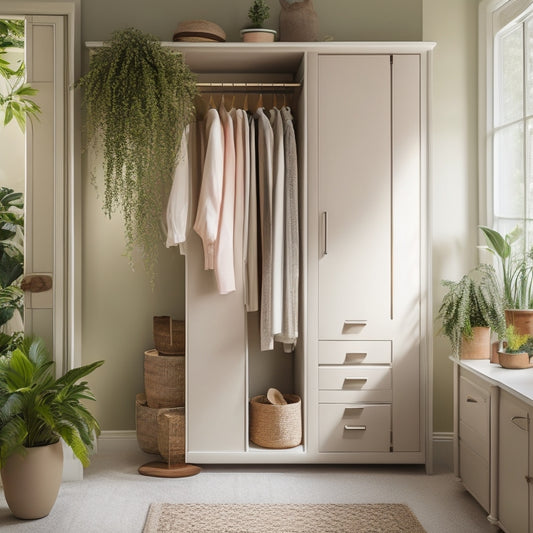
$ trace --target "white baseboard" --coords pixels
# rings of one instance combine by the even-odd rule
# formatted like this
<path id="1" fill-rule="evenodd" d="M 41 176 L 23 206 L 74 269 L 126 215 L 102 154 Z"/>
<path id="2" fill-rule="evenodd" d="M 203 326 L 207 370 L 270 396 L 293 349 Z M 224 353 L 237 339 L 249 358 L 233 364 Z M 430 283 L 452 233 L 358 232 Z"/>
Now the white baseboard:
<path id="1" fill-rule="evenodd" d="M 454 432 L 434 432 L 432 437 L 433 449 L 433 464 L 435 472 L 453 472 L 453 446 Z"/>
<path id="2" fill-rule="evenodd" d="M 122 430 L 120 431 L 103 431 L 97 439 L 95 451 L 105 453 L 121 452 L 134 450 L 139 451 L 140 449 L 137 440 L 136 430 Z"/>
<path id="3" fill-rule="evenodd" d="M 96 444 L 98 452 L 107 453 L 130 451 L 139 451 L 136 434 L 136 430 L 127 430 L 123 431 L 103 431 L 99 437 Z M 433 450 L 433 464 L 435 472 L 453 471 L 453 432 L 434 432 L 432 436 Z"/>

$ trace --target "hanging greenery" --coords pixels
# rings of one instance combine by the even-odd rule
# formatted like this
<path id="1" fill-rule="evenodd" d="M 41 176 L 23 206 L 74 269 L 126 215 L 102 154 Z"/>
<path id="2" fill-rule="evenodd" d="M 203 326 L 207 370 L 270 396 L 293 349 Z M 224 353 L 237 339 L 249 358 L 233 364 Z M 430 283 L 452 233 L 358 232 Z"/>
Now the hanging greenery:
<path id="1" fill-rule="evenodd" d="M 117 209 L 122 213 L 125 229 L 126 250 L 131 262 L 133 249 L 138 246 L 142 251 L 145 267 L 153 283 L 157 249 L 160 242 L 161 218 L 171 185 L 182 133 L 194 114 L 194 102 L 197 92 L 194 76 L 183 60 L 182 55 L 162 46 L 155 38 L 132 28 L 114 32 L 108 45 L 96 50 L 92 56 L 88 73 L 79 80 L 78 85 L 83 88 L 83 98 L 86 114 L 86 132 L 88 145 L 101 146 L 104 160 L 104 191 L 103 210 L 109 218 Z"/>

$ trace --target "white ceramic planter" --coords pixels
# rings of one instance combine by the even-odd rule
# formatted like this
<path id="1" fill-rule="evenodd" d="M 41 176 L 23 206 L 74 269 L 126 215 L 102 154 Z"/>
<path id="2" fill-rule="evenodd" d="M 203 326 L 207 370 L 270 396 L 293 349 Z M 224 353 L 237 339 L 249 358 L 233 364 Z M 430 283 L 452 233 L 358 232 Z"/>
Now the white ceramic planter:
<path id="1" fill-rule="evenodd" d="M 274 42 L 277 32 L 274 30 L 263 28 L 247 28 L 240 31 L 242 38 L 244 42 Z"/>
<path id="2" fill-rule="evenodd" d="M 11 511 L 17 518 L 26 519 L 36 519 L 41 518 L 49 514 L 56 500 L 62 478 L 63 462 L 63 456 L 62 443 L 59 441 L 52 445 L 28 448 L 25 455 L 16 454 L 9 457 L 1 470 L 1 474 L 5 497 Z"/>

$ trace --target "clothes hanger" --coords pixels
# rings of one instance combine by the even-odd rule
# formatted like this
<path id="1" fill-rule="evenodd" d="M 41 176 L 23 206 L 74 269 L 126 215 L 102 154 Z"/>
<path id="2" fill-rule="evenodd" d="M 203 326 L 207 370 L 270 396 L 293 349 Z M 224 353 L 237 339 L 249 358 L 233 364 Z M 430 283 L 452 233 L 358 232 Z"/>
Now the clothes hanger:
<path id="1" fill-rule="evenodd" d="M 248 92 L 246 92 L 244 98 L 243 107 L 244 111 L 248 111 Z"/>
<path id="2" fill-rule="evenodd" d="M 263 107 L 263 94 L 261 93 L 260 92 L 259 97 L 257 104 L 257 108 L 259 108 Z"/>
<path id="3" fill-rule="evenodd" d="M 209 99 L 209 108 L 215 108 L 215 103 L 213 98 L 213 94 L 211 92 Z"/>

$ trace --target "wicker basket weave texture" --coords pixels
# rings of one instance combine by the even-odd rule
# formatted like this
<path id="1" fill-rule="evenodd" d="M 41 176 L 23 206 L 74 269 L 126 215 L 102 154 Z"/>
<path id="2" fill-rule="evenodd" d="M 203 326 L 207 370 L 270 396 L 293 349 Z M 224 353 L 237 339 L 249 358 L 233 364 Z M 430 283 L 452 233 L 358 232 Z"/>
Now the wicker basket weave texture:
<path id="1" fill-rule="evenodd" d="M 153 335 L 154 345 L 157 351 L 165 355 L 181 355 L 185 353 L 185 322 L 180 320 L 174 320 L 169 316 L 153 316 Z"/>
<path id="2" fill-rule="evenodd" d="M 287 402 L 287 405 L 275 405 L 270 403 L 265 395 L 255 396 L 250 401 L 250 440 L 254 443 L 262 447 L 276 449 L 280 449 L 291 448 L 300 445 L 302 438 L 301 401 L 299 396 L 292 394 L 284 394 L 283 396 Z"/>
<path id="3" fill-rule="evenodd" d="M 173 412 L 159 413 L 157 420 L 158 426 L 157 437 L 159 453 L 163 458 L 171 464 L 185 463 L 185 416 L 184 407 L 171 411 Z"/>
<path id="4" fill-rule="evenodd" d="M 141 449 L 146 453 L 155 454 L 159 454 L 158 439 L 158 415 L 164 413 L 172 413 L 184 408 L 170 408 L 156 409 L 150 408 L 147 404 L 145 393 L 140 393 L 136 395 L 136 427 L 137 441 Z"/>
<path id="5" fill-rule="evenodd" d="M 185 405 L 185 356 L 168 356 L 160 354 L 155 350 L 149 350 L 144 353 L 144 380 L 145 390 L 148 406 L 152 408 L 181 407 Z"/>

